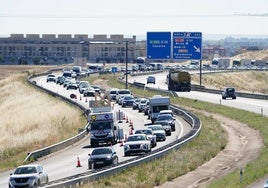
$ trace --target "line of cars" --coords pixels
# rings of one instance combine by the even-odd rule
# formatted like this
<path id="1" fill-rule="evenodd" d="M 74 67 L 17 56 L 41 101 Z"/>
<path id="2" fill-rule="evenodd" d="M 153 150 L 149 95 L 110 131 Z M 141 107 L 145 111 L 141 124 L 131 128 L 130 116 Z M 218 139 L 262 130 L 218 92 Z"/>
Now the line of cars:
<path id="1" fill-rule="evenodd" d="M 90 96 L 94 97 L 96 93 L 100 94 L 101 92 L 101 88 L 97 85 L 90 85 L 88 81 L 80 81 L 77 79 L 72 77 L 71 73 L 69 71 L 65 71 L 60 75 L 56 76 L 56 75 L 51 73 L 47 75 L 47 82 L 53 82 L 57 84 L 61 85 L 68 90 L 78 90 L 81 95 L 82 93 L 84 97 L 89 96 Z"/>
<path id="2" fill-rule="evenodd" d="M 131 135 L 126 141 L 124 148 L 125 157 L 133 153 L 140 153 L 138 152 L 146 153 L 151 151 L 151 148 L 156 146 L 158 141 L 166 141 L 166 136 L 170 136 L 176 129 L 175 122 L 175 118 L 173 112 L 170 110 L 161 110 L 155 121 L 151 124 L 147 124 L 145 129 L 134 130 L 134 135 L 138 134 L 142 134 L 145 136 L 136 137 Z M 122 89 L 112 88 L 107 90 L 105 94 L 105 98 L 109 99 L 114 101 L 123 107 L 132 107 L 133 110 L 138 110 L 139 113 L 144 113 L 144 115 L 148 115 L 149 120 L 150 108 L 150 101 L 145 98 L 134 97 L 128 89 Z M 150 144 L 148 146 L 148 140 Z"/>

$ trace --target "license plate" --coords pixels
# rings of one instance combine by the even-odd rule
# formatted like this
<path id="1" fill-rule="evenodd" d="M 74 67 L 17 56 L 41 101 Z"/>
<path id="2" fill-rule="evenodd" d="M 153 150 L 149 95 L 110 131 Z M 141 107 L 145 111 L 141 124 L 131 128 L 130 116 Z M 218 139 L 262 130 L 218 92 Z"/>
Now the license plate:
<path id="1" fill-rule="evenodd" d="M 103 164 L 103 161 L 99 161 L 97 162 L 95 163 L 97 164 Z"/>

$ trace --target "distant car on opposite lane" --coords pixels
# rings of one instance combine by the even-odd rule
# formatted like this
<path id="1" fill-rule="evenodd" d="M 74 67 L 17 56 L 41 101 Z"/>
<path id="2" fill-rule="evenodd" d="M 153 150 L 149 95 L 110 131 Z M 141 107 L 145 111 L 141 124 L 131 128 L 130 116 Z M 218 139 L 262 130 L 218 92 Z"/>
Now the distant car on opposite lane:
<path id="1" fill-rule="evenodd" d="M 222 99 L 224 99 L 229 98 L 236 99 L 236 95 L 235 88 L 231 87 L 227 87 L 223 89 L 222 94 Z"/>
<path id="2" fill-rule="evenodd" d="M 148 76 L 147 79 L 147 84 L 151 83 L 155 84 L 155 77 L 153 76 Z"/>

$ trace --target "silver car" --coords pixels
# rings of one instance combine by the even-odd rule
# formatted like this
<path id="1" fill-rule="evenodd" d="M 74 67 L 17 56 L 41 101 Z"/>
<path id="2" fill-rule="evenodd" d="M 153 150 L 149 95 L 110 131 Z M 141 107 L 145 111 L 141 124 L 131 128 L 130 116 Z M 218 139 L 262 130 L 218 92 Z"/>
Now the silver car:
<path id="1" fill-rule="evenodd" d="M 30 165 L 25 165 L 17 167 L 14 173 L 10 175 L 9 182 L 9 188 L 21 187 L 25 187 L 30 188 L 40 186 L 40 185 L 48 183 L 49 180 L 48 175 L 41 165 L 36 164 L 32 164 Z"/>
<path id="2" fill-rule="evenodd" d="M 157 146 L 156 137 L 156 135 L 154 135 L 152 130 L 150 129 L 137 129 L 139 130 L 135 130 L 134 134 L 146 134 L 149 139 L 151 142 L 151 146 L 152 148 Z"/>
<path id="3" fill-rule="evenodd" d="M 151 142 L 148 137 L 144 134 L 132 134 L 134 135 L 129 135 L 129 136 L 126 141 L 124 145 L 124 155 L 127 156 L 131 155 L 133 153 L 147 153 L 151 151 Z"/>

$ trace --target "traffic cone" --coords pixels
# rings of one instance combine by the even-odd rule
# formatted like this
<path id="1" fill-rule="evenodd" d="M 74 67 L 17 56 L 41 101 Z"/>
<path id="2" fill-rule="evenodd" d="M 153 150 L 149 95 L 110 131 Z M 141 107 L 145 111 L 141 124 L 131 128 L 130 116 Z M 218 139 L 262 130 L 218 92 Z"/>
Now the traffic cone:
<path id="1" fill-rule="evenodd" d="M 87 102 L 87 98 L 86 96 L 85 102 Z"/>
<path id="2" fill-rule="evenodd" d="M 129 123 L 128 118 L 126 115 L 126 123 Z"/>
<path id="3" fill-rule="evenodd" d="M 129 126 L 132 127 L 133 127 L 133 123 L 130 119 Z"/>
<path id="4" fill-rule="evenodd" d="M 123 140 L 121 138 L 121 142 L 120 146 L 123 146 Z"/>
<path id="5" fill-rule="evenodd" d="M 133 133 L 133 129 L 131 128 L 130 127 L 129 135 L 132 135 Z"/>
<path id="6" fill-rule="evenodd" d="M 75 167 L 82 167 L 82 165 L 81 165 L 79 157 L 77 157 L 77 166 Z"/>

